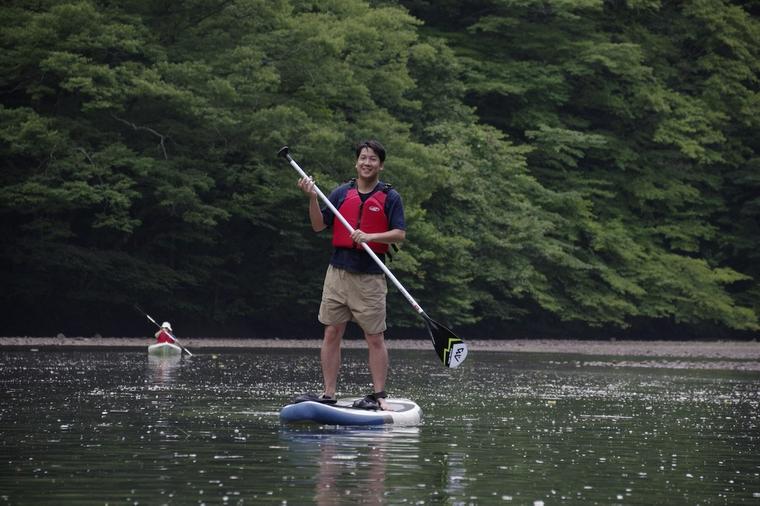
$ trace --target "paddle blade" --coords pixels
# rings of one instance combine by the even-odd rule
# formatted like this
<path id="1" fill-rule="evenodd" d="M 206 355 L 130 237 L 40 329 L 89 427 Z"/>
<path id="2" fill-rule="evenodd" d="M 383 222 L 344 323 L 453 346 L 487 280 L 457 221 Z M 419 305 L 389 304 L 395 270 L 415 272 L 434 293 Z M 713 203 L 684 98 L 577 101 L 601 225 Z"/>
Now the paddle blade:
<path id="1" fill-rule="evenodd" d="M 447 328 L 423 314 L 427 328 L 437 354 L 445 366 L 451 368 L 456 368 L 465 360 L 468 350 L 466 343 Z"/>

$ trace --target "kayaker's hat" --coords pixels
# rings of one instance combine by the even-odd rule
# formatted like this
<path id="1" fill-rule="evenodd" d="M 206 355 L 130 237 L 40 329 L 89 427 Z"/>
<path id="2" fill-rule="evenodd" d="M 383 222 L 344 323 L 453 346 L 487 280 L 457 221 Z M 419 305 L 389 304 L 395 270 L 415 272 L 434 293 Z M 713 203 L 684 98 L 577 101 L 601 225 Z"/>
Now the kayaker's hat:
<path id="1" fill-rule="evenodd" d="M 172 330 L 171 326 L 169 322 L 163 322 L 162 326 L 160 327 L 168 329 L 169 331 L 173 331 Z"/>

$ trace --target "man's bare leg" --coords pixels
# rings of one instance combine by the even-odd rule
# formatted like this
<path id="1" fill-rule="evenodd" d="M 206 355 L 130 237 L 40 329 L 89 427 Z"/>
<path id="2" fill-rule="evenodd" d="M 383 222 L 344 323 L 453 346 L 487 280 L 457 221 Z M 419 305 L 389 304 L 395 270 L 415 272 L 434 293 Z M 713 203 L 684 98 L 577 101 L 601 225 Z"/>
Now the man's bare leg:
<path id="1" fill-rule="evenodd" d="M 365 334 L 365 338 L 368 344 L 369 360 L 369 366 L 373 384 L 374 392 L 380 392 L 385 390 L 385 386 L 389 362 L 387 348 L 384 339 L 384 333 L 376 334 Z M 385 399 L 377 399 L 382 410 L 388 409 L 388 405 Z"/>
<path id="2" fill-rule="evenodd" d="M 335 398 L 337 387 L 337 380 L 341 362 L 341 344 L 342 338 L 346 329 L 347 323 L 343 323 L 336 325 L 327 325 L 325 328 L 323 341 L 320 354 L 324 385 L 324 395 Z"/>

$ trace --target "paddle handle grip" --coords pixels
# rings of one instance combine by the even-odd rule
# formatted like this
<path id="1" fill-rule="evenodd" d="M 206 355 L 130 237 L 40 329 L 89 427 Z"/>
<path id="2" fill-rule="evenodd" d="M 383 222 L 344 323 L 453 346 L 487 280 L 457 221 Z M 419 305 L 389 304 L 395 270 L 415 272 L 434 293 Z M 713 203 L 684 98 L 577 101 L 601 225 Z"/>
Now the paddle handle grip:
<path id="1" fill-rule="evenodd" d="M 366 242 L 360 244 L 364 249 L 383 271 L 385 274 L 394 284 L 418 313 L 424 315 L 424 311 L 416 301 L 385 264 L 369 246 Z M 313 187 L 318 196 L 340 221 L 351 235 L 355 230 L 345 218 L 319 188 L 315 183 Z M 289 154 L 289 148 L 286 146 L 279 150 L 278 155 L 283 156 L 296 171 L 304 178 L 310 178 Z"/>

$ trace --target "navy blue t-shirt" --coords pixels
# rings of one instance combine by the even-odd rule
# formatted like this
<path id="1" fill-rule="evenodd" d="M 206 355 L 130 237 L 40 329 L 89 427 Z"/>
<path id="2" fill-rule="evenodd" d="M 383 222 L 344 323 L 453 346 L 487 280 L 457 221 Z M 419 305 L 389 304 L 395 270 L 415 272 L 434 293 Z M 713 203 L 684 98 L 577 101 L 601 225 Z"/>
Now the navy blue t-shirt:
<path id="1" fill-rule="evenodd" d="M 358 249 L 342 248 L 334 248 L 330 263 L 334 267 L 360 273 L 384 273 L 381 269 L 362 247 Z M 387 193 L 384 209 L 389 223 L 389 230 L 395 229 L 406 230 L 403 202 L 399 193 L 391 188 Z M 353 183 L 349 182 L 341 185 L 331 192 L 328 198 L 333 205 L 338 209 L 344 200 L 348 191 Z M 335 219 L 333 212 L 328 207 L 322 207 L 323 222 L 329 227 L 336 226 L 344 227 L 340 220 Z M 384 182 L 380 182 L 370 194 L 360 194 L 363 198 L 368 197 L 376 191 L 381 191 L 384 186 Z M 379 258 L 384 262 L 386 254 L 378 254 Z"/>

